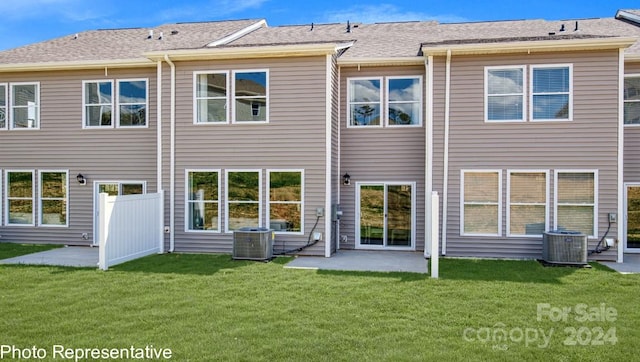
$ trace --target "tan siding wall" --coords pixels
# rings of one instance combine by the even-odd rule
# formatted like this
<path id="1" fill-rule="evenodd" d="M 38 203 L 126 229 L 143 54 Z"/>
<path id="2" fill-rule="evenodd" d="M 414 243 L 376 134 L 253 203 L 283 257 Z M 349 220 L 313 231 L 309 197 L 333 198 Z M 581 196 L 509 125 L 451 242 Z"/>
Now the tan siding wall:
<path id="1" fill-rule="evenodd" d="M 54 72 L 36 72 L 25 74 L 0 74 L 0 82 L 40 82 L 41 119 L 41 130 L 0 131 L 0 167 L 3 171 L 3 194 L 5 169 L 30 169 L 69 170 L 69 227 L 64 228 L 42 227 L 15 227 L 1 226 L 0 231 L 3 241 L 73 244 L 91 244 L 93 234 L 93 182 L 103 180 L 116 181 L 123 180 L 147 181 L 147 192 L 156 192 L 156 81 L 154 68 L 129 70 L 109 69 L 105 77 L 105 70 Z M 149 78 L 149 128 L 131 129 L 82 130 L 82 80 L 116 79 Z M 88 179 L 87 185 L 83 186 L 77 183 L 75 177 L 80 172 Z M 82 240 L 82 233 L 87 233 L 89 240 Z M 2 204 L 3 216 L 7 212 Z M 34 187 L 38 189 L 37 181 Z"/>
<path id="2" fill-rule="evenodd" d="M 452 61 L 449 166 L 449 189 L 447 235 L 447 255 L 460 256 L 540 257 L 542 240 L 500 237 L 476 237 L 460 236 L 460 169 L 503 169 L 502 189 L 503 193 L 502 235 L 506 235 L 506 195 L 507 169 L 595 169 L 599 171 L 598 232 L 601 237 L 607 227 L 607 212 L 617 212 L 617 185 L 618 51 L 597 52 L 538 54 L 503 57 L 453 57 Z M 573 122 L 535 122 L 500 124 L 484 123 L 484 66 L 508 65 L 563 64 L 573 64 L 574 118 Z M 434 121 L 437 126 L 437 136 L 443 133 L 444 113 L 443 107 L 437 107 Z M 438 104 L 443 98 L 437 94 L 444 91 L 444 78 L 438 75 L 435 87 L 436 96 Z M 549 225 L 553 225 L 553 181 L 550 189 L 551 200 Z M 613 259 L 616 255 L 614 250 L 598 255 L 599 258 Z M 444 73 L 443 60 L 437 62 L 437 73 Z M 442 192 L 442 184 L 439 176 L 435 181 L 437 191 Z M 609 235 L 616 236 L 615 223 Z M 590 240 L 590 248 L 594 247 L 597 240 Z"/>
<path id="3" fill-rule="evenodd" d="M 350 77 L 370 77 L 406 75 L 410 76 L 419 75 L 424 77 L 425 69 L 422 65 L 410 67 L 362 67 L 359 72 L 357 68 L 341 68 L 341 82 L 340 86 L 341 112 L 340 130 L 341 134 L 341 174 L 349 173 L 351 180 L 351 186 L 341 185 L 341 204 L 344 214 L 340 224 L 340 233 L 348 238 L 348 243 L 341 242 L 341 248 L 350 249 L 355 247 L 356 219 L 356 182 L 388 182 L 399 181 L 416 183 L 416 248 L 421 251 L 424 247 L 425 153 L 425 140 L 424 115 L 422 127 L 406 127 L 365 129 L 361 128 L 347 128 L 348 119 L 347 110 L 347 84 Z"/>
<path id="4" fill-rule="evenodd" d="M 176 189 L 176 226 L 176 251 L 191 251 L 232 252 L 232 233 L 201 233 L 185 232 L 184 204 L 185 196 L 185 169 L 220 169 L 224 171 L 230 169 L 263 169 L 263 226 L 266 222 L 266 169 L 304 169 L 305 185 L 304 236 L 277 236 L 276 250 L 280 249 L 285 240 L 287 249 L 304 245 L 316 220 L 316 208 L 325 206 L 326 120 L 326 57 L 309 57 L 308 58 L 262 59 L 258 61 L 242 60 L 219 62 L 177 62 L 177 82 Z M 193 125 L 193 71 L 236 70 L 243 69 L 269 69 L 269 124 Z M 324 255 L 324 243 L 320 242 L 304 252 L 308 254 Z M 323 233 L 325 241 L 327 236 L 321 218 L 315 231 Z M 224 205 L 225 190 L 223 181 L 220 195 Z M 226 217 L 222 206 L 221 214 L 222 226 Z"/>

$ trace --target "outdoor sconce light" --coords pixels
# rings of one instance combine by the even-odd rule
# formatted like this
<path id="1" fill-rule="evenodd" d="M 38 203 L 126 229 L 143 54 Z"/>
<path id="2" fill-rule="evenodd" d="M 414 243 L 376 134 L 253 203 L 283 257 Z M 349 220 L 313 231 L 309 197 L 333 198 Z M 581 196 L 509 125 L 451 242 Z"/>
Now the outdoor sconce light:
<path id="1" fill-rule="evenodd" d="M 87 181 L 83 175 L 82 174 L 78 174 L 76 178 L 79 184 L 84 185 L 86 185 Z"/>
<path id="2" fill-rule="evenodd" d="M 343 185 L 350 185 L 350 175 L 347 173 L 345 173 L 343 177 Z"/>

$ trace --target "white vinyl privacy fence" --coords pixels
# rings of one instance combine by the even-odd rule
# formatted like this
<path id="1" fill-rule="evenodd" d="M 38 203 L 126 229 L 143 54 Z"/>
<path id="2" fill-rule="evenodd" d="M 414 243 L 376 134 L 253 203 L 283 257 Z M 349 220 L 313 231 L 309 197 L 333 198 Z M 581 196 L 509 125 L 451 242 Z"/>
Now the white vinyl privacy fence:
<path id="1" fill-rule="evenodd" d="M 98 217 L 99 221 L 98 230 L 99 252 L 99 269 L 106 270 L 111 266 L 155 253 L 162 253 L 164 248 L 163 237 L 163 191 L 159 193 L 117 196 L 110 196 L 104 192 L 99 195 Z"/>

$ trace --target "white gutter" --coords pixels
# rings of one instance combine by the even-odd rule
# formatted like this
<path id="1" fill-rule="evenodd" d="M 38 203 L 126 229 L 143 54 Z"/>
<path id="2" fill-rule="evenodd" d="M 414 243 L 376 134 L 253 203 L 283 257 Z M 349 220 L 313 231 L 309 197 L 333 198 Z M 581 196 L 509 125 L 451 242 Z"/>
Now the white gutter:
<path id="1" fill-rule="evenodd" d="M 420 56 L 416 56 L 414 57 L 390 57 L 368 58 L 348 58 L 346 59 L 340 58 L 337 63 L 341 66 L 354 66 L 352 67 L 361 66 L 395 66 L 424 65 L 424 57 Z"/>
<path id="2" fill-rule="evenodd" d="M 449 168 L 449 143 L 450 121 L 450 92 L 451 70 L 451 57 L 452 55 L 451 50 L 447 50 L 446 57 L 445 84 L 445 112 L 444 116 L 445 120 L 444 139 L 444 154 L 443 167 L 444 171 L 443 180 L 443 204 L 442 227 L 442 255 L 446 255 L 447 230 L 448 214 L 448 190 Z"/>
<path id="3" fill-rule="evenodd" d="M 324 214 L 325 228 L 325 257 L 331 257 L 331 245 L 333 233 L 331 225 L 332 221 L 332 149 L 332 94 L 333 88 L 331 67 L 332 65 L 332 55 L 326 55 L 326 76 L 325 85 L 326 89 L 325 100 L 325 112 L 326 116 L 325 123 L 325 140 L 326 156 L 325 165 L 326 169 L 325 174 L 325 210 Z"/>
<path id="4" fill-rule="evenodd" d="M 624 257 L 624 240 L 627 236 L 623 234 L 624 228 L 622 224 L 626 218 L 624 209 L 625 202 L 624 198 L 625 193 L 624 178 L 624 68 L 624 49 L 619 49 L 619 69 L 618 80 L 619 84 L 618 101 L 618 170 L 618 201 L 617 214 L 618 212 L 617 237 L 618 242 L 617 249 L 617 262 L 622 264 Z"/>
<path id="5" fill-rule="evenodd" d="M 169 195 L 170 203 L 170 227 L 170 245 L 169 252 L 173 252 L 175 248 L 175 144 L 175 135 L 176 129 L 175 124 L 176 86 L 175 88 L 176 80 L 176 70 L 175 65 L 171 60 L 168 55 L 165 54 L 164 60 L 170 65 L 171 70 L 170 93 L 170 197 Z"/>
<path id="6" fill-rule="evenodd" d="M 207 43 L 207 47 L 214 47 L 227 44 L 244 36 L 256 30 L 267 26 L 266 20 L 262 19 L 260 21 L 232 34 L 208 44 Z"/>
<path id="7" fill-rule="evenodd" d="M 87 61 L 72 61 L 50 62 L 24 63 L 20 63 L 0 65 L 0 72 L 37 71 L 66 70 L 79 70 L 113 68 L 131 68 L 152 67 L 156 66 L 156 62 L 146 59 L 115 59 L 113 60 Z"/>
<path id="8" fill-rule="evenodd" d="M 432 210 L 433 172 L 433 56 L 429 56 L 424 59 L 425 72 L 427 78 L 425 82 L 426 108 L 425 146 L 425 194 L 426 198 L 425 203 L 425 235 L 424 256 L 429 258 L 433 240 L 431 231 L 434 227 L 439 228 L 438 222 L 433 226 Z"/>

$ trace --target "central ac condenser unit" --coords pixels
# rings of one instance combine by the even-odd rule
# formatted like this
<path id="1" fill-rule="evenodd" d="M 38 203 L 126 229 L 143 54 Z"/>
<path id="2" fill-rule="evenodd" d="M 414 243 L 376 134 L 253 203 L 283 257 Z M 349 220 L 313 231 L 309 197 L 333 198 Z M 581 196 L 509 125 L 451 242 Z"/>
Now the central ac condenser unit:
<path id="1" fill-rule="evenodd" d="M 258 260 L 269 260 L 273 258 L 273 231 L 266 228 L 251 228 L 247 227 L 234 231 L 233 250 L 232 259 Z"/>
<path id="2" fill-rule="evenodd" d="M 553 264 L 564 264 L 583 265 L 587 264 L 587 236 L 579 232 L 565 231 L 553 231 L 543 233 L 543 252 L 542 259 L 546 262 Z"/>

